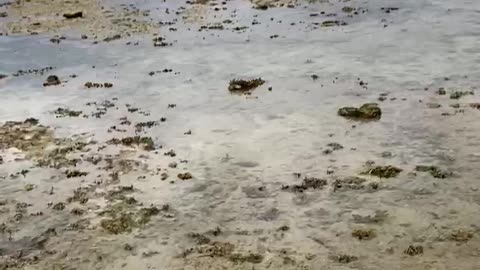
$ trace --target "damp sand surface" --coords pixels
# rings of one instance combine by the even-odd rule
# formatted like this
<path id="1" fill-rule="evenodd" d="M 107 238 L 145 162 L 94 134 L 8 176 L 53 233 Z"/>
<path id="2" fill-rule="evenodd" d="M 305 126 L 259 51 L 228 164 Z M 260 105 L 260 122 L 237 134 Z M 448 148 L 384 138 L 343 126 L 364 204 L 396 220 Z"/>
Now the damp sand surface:
<path id="1" fill-rule="evenodd" d="M 478 4 L 453 1 L 391 1 L 351 1 L 343 3 L 321 1 L 252 8 L 259 4 L 243 1 L 184 3 L 166 1 L 158 3 L 144 1 L 102 2 L 101 6 L 116 8 L 132 4 L 140 10 L 151 10 L 148 18 L 157 23 L 159 31 L 136 33 L 106 42 L 80 39 L 77 26 L 56 28 L 66 38 L 57 43 L 50 40 L 55 33 L 48 29 L 36 35 L 12 34 L 0 37 L 1 77 L 0 122 L 0 269 L 469 269 L 479 269 L 480 246 L 479 146 L 479 71 Z M 341 116 L 338 109 L 346 107 L 359 108 L 374 102 L 379 109 L 371 118 Z M 228 90 L 234 78 L 252 82 L 260 78 L 264 82 L 238 94 Z M 12 6 L 1 6 L 8 14 L 0 23 L 24 23 L 16 18 Z"/>

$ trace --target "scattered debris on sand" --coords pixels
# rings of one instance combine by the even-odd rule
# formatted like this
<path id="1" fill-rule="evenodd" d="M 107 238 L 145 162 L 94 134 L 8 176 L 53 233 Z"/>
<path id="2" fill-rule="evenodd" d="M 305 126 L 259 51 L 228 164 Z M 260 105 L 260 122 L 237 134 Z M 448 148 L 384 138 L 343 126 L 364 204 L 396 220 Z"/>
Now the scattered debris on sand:
<path id="1" fill-rule="evenodd" d="M 141 12 L 134 6 L 119 5 L 118 7 L 114 6 L 101 6 L 100 3 L 94 0 L 71 1 L 55 0 L 40 0 L 34 1 L 18 0 L 7 6 L 7 10 L 10 18 L 16 18 L 6 23 L 6 30 L 9 35 L 27 34 L 58 33 L 68 29 L 80 32 L 82 36 L 88 36 L 95 40 L 95 43 L 103 40 L 108 43 L 108 38 L 117 35 L 120 37 L 125 37 L 137 34 L 145 34 L 152 33 L 158 29 L 159 25 L 143 17 L 148 17 L 148 12 Z"/>
<path id="2" fill-rule="evenodd" d="M 258 87 L 264 84 L 265 82 L 263 79 L 259 78 L 250 80 L 238 79 L 234 79 L 229 82 L 229 85 L 228 89 L 231 93 L 240 94 L 250 95 L 253 90 Z"/>
<path id="3" fill-rule="evenodd" d="M 343 107 L 338 110 L 338 115 L 347 118 L 355 120 L 377 120 L 381 118 L 381 114 L 382 114 L 381 110 L 376 103 L 366 103 L 359 108 L 351 107 Z"/>
<path id="4" fill-rule="evenodd" d="M 81 115 L 82 113 L 82 111 L 77 111 L 71 110 L 67 108 L 63 108 L 59 107 L 54 111 L 53 112 L 57 118 L 68 117 L 77 117 Z"/>

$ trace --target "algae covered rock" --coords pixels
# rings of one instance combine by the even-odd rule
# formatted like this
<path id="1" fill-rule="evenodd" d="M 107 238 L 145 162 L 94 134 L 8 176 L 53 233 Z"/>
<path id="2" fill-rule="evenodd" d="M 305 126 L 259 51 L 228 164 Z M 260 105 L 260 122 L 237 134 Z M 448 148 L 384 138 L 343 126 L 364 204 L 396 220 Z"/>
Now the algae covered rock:
<path id="1" fill-rule="evenodd" d="M 347 118 L 355 120 L 377 120 L 381 118 L 381 114 L 382 114 L 381 110 L 376 103 L 367 103 L 362 105 L 362 106 L 358 108 L 354 107 L 343 107 L 338 110 L 338 115 Z"/>
<path id="2" fill-rule="evenodd" d="M 402 169 L 395 167 L 391 165 L 386 165 L 388 166 L 376 166 L 370 167 L 363 171 L 362 174 L 371 175 L 376 176 L 382 178 L 389 178 L 396 177 L 402 170 Z"/>

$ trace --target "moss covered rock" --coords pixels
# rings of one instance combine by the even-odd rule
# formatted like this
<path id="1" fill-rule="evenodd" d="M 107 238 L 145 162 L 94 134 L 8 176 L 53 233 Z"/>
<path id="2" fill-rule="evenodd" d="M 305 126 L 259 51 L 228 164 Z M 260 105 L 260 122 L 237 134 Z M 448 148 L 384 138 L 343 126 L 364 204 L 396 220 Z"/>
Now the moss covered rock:
<path id="1" fill-rule="evenodd" d="M 358 108 L 354 107 L 343 107 L 338 110 L 338 115 L 347 118 L 355 120 L 377 120 L 381 118 L 381 114 L 382 114 L 381 110 L 376 103 L 367 103 Z"/>

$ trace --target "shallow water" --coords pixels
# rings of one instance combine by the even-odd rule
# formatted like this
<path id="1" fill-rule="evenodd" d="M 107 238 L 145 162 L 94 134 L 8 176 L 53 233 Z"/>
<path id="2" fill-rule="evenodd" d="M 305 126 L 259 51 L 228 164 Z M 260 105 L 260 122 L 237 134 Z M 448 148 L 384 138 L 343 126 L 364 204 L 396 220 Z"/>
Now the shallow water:
<path id="1" fill-rule="evenodd" d="M 244 33 L 221 31 L 196 32 L 199 26 L 219 19 L 211 17 L 189 24 L 177 23 L 178 32 L 162 32 L 173 47 L 152 48 L 150 36 L 93 45 L 69 38 L 58 45 L 49 44 L 48 37 L 0 37 L 1 73 L 9 74 L 19 69 L 57 67 L 49 73 L 69 81 L 55 87 L 41 87 L 47 76 L 28 75 L 1 80 L 0 120 L 22 120 L 28 117 L 38 117 L 41 123 L 54 127 L 59 137 L 80 134 L 102 142 L 112 137 L 132 136 L 135 132 L 113 134 L 106 131 L 126 115 L 133 123 L 166 117 L 167 121 L 146 131 L 162 149 L 145 159 L 134 153 L 136 159 L 152 168 L 165 168 L 173 159 L 195 176 L 192 181 L 160 181 L 158 176 L 135 171 L 120 176 L 120 185 L 135 185 L 135 198 L 147 205 L 169 204 L 174 210 L 171 216 L 154 217 L 148 225 L 129 234 L 109 235 L 97 230 L 66 232 L 48 241 L 47 248 L 66 251 L 65 257 L 55 257 L 70 269 L 387 269 L 479 269 L 480 241 L 480 201 L 477 164 L 480 158 L 478 111 L 465 104 L 479 102 L 478 94 L 455 100 L 434 93 L 441 86 L 448 91 L 476 89 L 479 82 L 480 4 L 472 1 L 389 1 L 388 5 L 400 8 L 386 15 L 381 9 L 386 1 L 354 1 L 351 5 L 367 8 L 369 12 L 349 19 L 340 10 L 343 4 L 312 4 L 305 7 L 255 10 L 243 2 L 233 1 L 227 5 L 238 9 L 239 25 L 250 26 Z M 0 180 L 2 198 L 32 203 L 34 208 L 48 213 L 46 201 L 62 201 L 77 187 L 95 181 L 96 166 L 81 164 L 91 174 L 81 183 L 74 179 L 65 179 L 55 170 L 34 169 L 25 177 Z M 223 233 L 211 239 L 233 243 L 238 250 L 260 253 L 265 257 L 261 264 L 234 264 L 206 256 L 176 257 L 193 244 L 186 234 L 193 232 L 202 233 L 220 227 Z M 370 159 L 381 165 L 394 165 L 404 170 L 397 178 L 383 179 L 367 176 L 366 180 L 380 183 L 378 191 L 357 190 L 333 192 L 332 177 L 358 175 Z M 37 236 L 50 227 L 60 228 L 68 223 L 67 213 L 28 218 L 19 223 L 13 240 Z M 360 105 L 369 102 L 378 102 L 383 114 L 379 121 L 362 123 L 343 119 L 336 114 L 339 107 Z M 102 118 L 57 118 L 49 112 L 60 106 L 88 112 L 95 110 L 87 102 L 109 100 L 119 98 Z M 229 80 L 237 77 L 261 77 L 268 82 L 254 91 L 251 97 L 231 95 L 227 90 Z M 299 193 L 282 191 L 282 185 L 301 184 L 294 173 L 328 179 L 327 188 Z M 311 24 L 325 19 L 308 15 L 323 10 L 334 10 L 350 25 L 313 29 Z M 425 173 L 412 174 L 416 165 L 435 165 L 452 171 L 454 175 L 446 179 L 436 179 Z M 378 210 L 389 213 L 384 222 L 373 224 L 357 224 L 353 215 L 372 215 Z M 373 227 L 378 235 L 370 241 L 359 241 L 351 236 L 352 229 Z M 458 229 L 473 230 L 474 236 L 466 244 L 448 240 L 451 232 Z M 25 162 L 0 164 L 0 174 L 6 176 L 32 165 Z M 114 83 L 111 89 L 83 89 L 86 81 Z M 335 262 L 331 255 L 352 254 L 359 259 L 346 265 Z M 402 252 L 410 245 L 423 245 L 424 254 L 409 257 Z M 342 144 L 345 148 L 327 155 L 322 153 L 332 141 Z M 58 262 L 48 261 L 25 269 L 50 269 Z M 151 115 L 127 112 L 127 103 Z M 175 72 L 147 75 L 150 71 L 171 68 Z M 38 188 L 28 193 L 22 187 L 33 182 Z M 178 154 L 174 159 L 162 155 L 172 148 Z M 460 103 L 464 112 L 456 112 L 449 104 Z M 141 0 L 137 7 L 150 9 L 152 4 Z M 123 250 L 125 242 L 135 247 L 135 253 Z M 251 26 L 253 13 L 258 15 L 259 25 Z M 428 102 L 440 103 L 442 108 L 429 109 Z M 90 200 L 88 204 L 103 207 L 103 201 Z M 385 101 L 376 101 L 381 93 L 389 93 Z M 283 224 L 291 228 L 285 232 L 276 231 Z M 138 46 L 124 45 L 129 40 L 140 42 Z M 56 190 L 55 195 L 46 194 L 53 185 Z M 368 83 L 367 90 L 358 84 L 360 80 Z M 87 216 L 98 221 L 93 209 Z M 159 252 L 152 256 L 141 255 L 150 251 Z M 9 245 L 4 236 L 0 247 Z M 381 157 L 387 150 L 393 157 Z M 166 109 L 173 102 L 177 108 Z M 306 21 L 292 26 L 290 22 Z M 190 129 L 193 135 L 183 135 Z M 280 38 L 269 39 L 276 33 Z"/>

